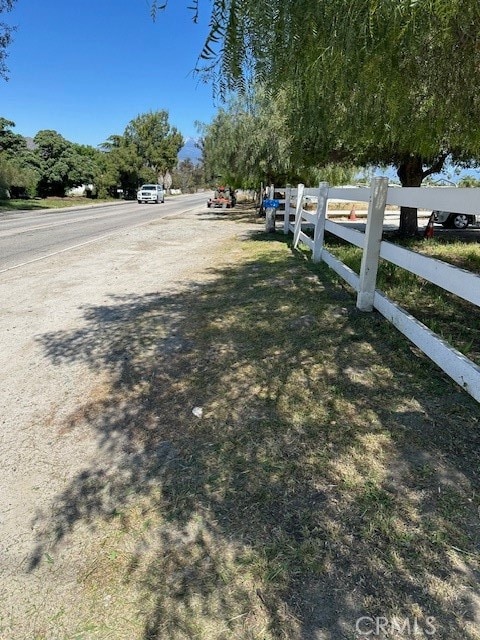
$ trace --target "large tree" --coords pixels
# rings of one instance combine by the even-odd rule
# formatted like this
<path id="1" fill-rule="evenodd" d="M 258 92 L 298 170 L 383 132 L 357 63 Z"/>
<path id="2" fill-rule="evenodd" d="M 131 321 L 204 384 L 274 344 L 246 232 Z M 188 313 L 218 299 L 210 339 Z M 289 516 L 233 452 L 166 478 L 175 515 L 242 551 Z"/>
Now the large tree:
<path id="1" fill-rule="evenodd" d="M 0 116 L 0 153 L 7 153 L 13 155 L 18 152 L 23 148 L 26 147 L 25 139 L 20 135 L 13 132 L 12 130 L 15 126 L 14 122 Z"/>
<path id="2" fill-rule="evenodd" d="M 178 152 L 183 144 L 183 137 L 176 128 L 170 125 L 167 111 L 162 110 L 139 115 L 128 123 L 122 135 L 112 135 L 101 147 L 106 154 L 106 170 L 102 178 L 102 182 L 106 188 L 120 184 L 124 194 L 128 197 L 134 197 L 134 193 L 140 184 L 147 182 L 165 182 L 171 172 L 178 163 Z M 111 181 L 111 185 L 107 185 L 107 180 Z"/>
<path id="3" fill-rule="evenodd" d="M 39 178 L 38 163 L 32 150 L 28 149 L 25 138 L 13 132 L 11 128 L 15 127 L 15 123 L 0 116 L 0 198 L 26 196 L 34 196 Z"/>
<path id="4" fill-rule="evenodd" d="M 332 165 L 315 166 L 310 163 L 302 163 L 300 158 L 292 162 L 294 137 L 286 123 L 285 92 L 280 89 L 272 96 L 263 86 L 255 85 L 247 95 L 237 95 L 226 103 L 226 108 L 220 109 L 211 123 L 202 126 L 202 150 L 207 175 L 211 181 L 217 176 L 222 176 L 222 181 L 235 187 L 258 188 L 261 182 L 265 184 L 280 184 L 302 182 L 312 183 L 332 178 Z M 350 166 L 341 170 L 336 166 L 336 179 L 341 183 L 352 180 L 354 172 Z"/>
<path id="5" fill-rule="evenodd" d="M 330 161 L 361 164 L 395 164 L 402 186 L 419 186 L 426 176 L 441 170 L 446 159 L 464 163 L 476 161 L 480 154 L 480 131 L 476 125 L 480 117 L 480 50 L 478 33 L 480 28 L 480 3 L 474 0 L 243 0 L 213 0 L 209 35 L 201 57 L 200 71 L 210 74 L 222 94 L 233 88 L 244 90 L 252 78 L 261 78 L 274 94 L 281 84 L 288 93 L 287 114 L 290 128 L 295 138 L 298 158 L 315 164 Z M 417 231 L 416 210 L 401 210 L 401 232 L 410 236 Z M 194 0 L 194 11 L 198 11 L 200 2 Z"/>
<path id="6" fill-rule="evenodd" d="M 35 148 L 34 153 L 38 160 L 40 175 L 38 190 L 40 196 L 58 196 L 63 197 L 70 188 L 93 182 L 97 173 L 96 163 L 91 155 L 85 153 L 85 148 L 81 145 L 77 145 L 68 141 L 56 131 L 50 130 L 43 130 L 38 132 L 34 138 Z"/>
<path id="7" fill-rule="evenodd" d="M 203 138 L 203 155 L 207 173 L 211 179 L 221 175 L 223 182 L 235 187 L 258 187 L 261 181 L 283 183 L 288 179 L 290 164 L 289 144 L 290 140 L 283 113 L 281 109 L 279 95 L 274 101 L 261 87 L 257 87 L 247 96 L 235 96 L 228 103 L 224 109 L 220 109 L 212 122 L 201 127 Z"/>
<path id="8" fill-rule="evenodd" d="M 127 126 L 124 133 L 125 144 L 134 146 L 138 155 L 142 160 L 145 168 L 153 171 L 158 182 L 162 182 L 166 173 L 172 171 L 178 162 L 178 153 L 183 144 L 183 137 L 179 131 L 169 123 L 167 111 L 161 110 L 140 115 L 131 121 Z"/>
<path id="9" fill-rule="evenodd" d="M 153 172 L 145 170 L 143 159 L 139 156 L 136 146 L 131 142 L 127 141 L 124 136 L 115 134 L 100 146 L 104 153 L 103 169 L 99 184 L 100 190 L 104 195 L 116 195 L 116 190 L 119 187 L 126 198 L 134 199 L 139 184 L 144 181 L 156 181 L 157 179 Z"/>
<path id="10" fill-rule="evenodd" d="M 176 188 L 181 189 L 183 193 L 193 193 L 196 189 L 205 185 L 205 176 L 203 164 L 195 164 L 188 158 L 181 161 L 173 172 L 172 175 L 172 185 Z"/>

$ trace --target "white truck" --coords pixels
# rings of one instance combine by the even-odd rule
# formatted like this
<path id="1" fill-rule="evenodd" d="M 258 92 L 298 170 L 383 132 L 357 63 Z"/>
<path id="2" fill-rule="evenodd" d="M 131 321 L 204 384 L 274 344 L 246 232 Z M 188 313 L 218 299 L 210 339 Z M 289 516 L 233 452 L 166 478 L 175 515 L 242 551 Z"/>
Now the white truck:
<path id="1" fill-rule="evenodd" d="M 434 217 L 433 223 L 440 224 L 445 228 L 464 229 L 469 225 L 474 225 L 479 221 L 480 217 L 473 214 L 467 214 L 444 211 L 433 211 Z"/>
<path id="2" fill-rule="evenodd" d="M 146 184 L 141 186 L 137 192 L 137 200 L 138 204 L 147 203 L 164 203 L 164 190 L 163 185 L 157 184 Z"/>

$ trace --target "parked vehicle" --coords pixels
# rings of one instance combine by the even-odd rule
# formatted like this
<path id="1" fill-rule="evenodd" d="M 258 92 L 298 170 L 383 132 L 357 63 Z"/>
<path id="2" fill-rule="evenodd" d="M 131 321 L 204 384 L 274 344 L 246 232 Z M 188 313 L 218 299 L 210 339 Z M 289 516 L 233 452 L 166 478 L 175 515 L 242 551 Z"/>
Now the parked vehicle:
<path id="1" fill-rule="evenodd" d="M 164 190 L 163 185 L 157 184 L 147 184 L 141 186 L 137 193 L 137 200 L 138 204 L 147 203 L 164 203 Z"/>
<path id="2" fill-rule="evenodd" d="M 235 195 L 233 190 L 228 187 L 222 186 L 218 186 L 215 190 L 214 197 L 209 199 L 207 203 L 208 208 L 212 207 L 229 208 L 234 207 L 236 203 Z"/>
<path id="3" fill-rule="evenodd" d="M 441 224 L 445 228 L 464 229 L 469 225 L 477 223 L 477 216 L 472 214 L 455 213 L 444 211 L 433 211 L 434 217 L 434 223 Z"/>

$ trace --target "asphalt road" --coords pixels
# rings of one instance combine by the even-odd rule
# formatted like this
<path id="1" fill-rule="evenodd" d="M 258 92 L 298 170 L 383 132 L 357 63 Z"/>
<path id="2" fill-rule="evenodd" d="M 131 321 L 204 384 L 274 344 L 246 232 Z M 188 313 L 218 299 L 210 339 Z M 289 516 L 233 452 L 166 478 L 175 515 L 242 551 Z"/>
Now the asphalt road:
<path id="1" fill-rule="evenodd" d="M 56 210 L 49 210 L 0 213 L 0 273 L 101 239 L 115 234 L 128 228 L 139 226 L 164 217 L 184 212 L 199 206 L 208 199 L 207 193 L 169 197 L 164 204 L 152 205 L 138 205 L 136 201 L 123 201 L 113 204 Z"/>

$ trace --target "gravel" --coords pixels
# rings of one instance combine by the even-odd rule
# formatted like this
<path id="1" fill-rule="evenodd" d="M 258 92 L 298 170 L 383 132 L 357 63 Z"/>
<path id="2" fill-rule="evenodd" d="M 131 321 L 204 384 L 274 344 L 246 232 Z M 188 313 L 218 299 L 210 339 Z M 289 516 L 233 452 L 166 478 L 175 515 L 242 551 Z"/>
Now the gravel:
<path id="1" fill-rule="evenodd" d="M 258 229 L 258 224 L 239 225 L 203 211 L 196 211 L 167 218 L 129 230 L 110 238 L 3 273 L 0 277 L 1 314 L 0 319 L 2 384 L 0 390 L 0 634 L 1 640 L 70 637 L 74 630 L 67 622 L 54 621 L 56 610 L 73 610 L 79 605 L 79 576 L 83 570 L 92 532 L 79 527 L 69 539 L 42 548 L 42 558 L 38 557 L 38 540 L 47 534 L 47 521 L 54 511 L 56 502 L 76 474 L 89 467 L 101 466 L 101 449 L 94 433 L 87 429 L 65 430 L 65 422 L 85 400 L 106 382 L 104 372 L 93 369 L 85 359 L 54 358 L 45 347 L 47 336 L 82 331 L 86 324 L 85 310 L 93 306 L 121 304 L 126 296 L 178 292 L 194 283 L 215 277 L 208 269 L 226 258 L 228 242 L 249 230 Z"/>

